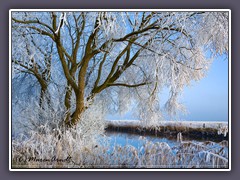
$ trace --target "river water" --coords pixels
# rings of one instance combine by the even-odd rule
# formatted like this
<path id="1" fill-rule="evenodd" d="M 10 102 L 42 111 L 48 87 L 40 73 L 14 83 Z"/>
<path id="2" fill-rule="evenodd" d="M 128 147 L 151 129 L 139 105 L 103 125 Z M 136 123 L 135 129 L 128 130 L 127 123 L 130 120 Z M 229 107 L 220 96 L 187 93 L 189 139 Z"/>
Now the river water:
<path id="1" fill-rule="evenodd" d="M 177 136 L 176 138 L 172 137 L 171 138 L 154 136 L 148 135 L 143 136 L 136 134 L 134 134 L 123 132 L 107 131 L 105 134 L 107 139 L 110 146 L 111 147 L 120 146 L 124 146 L 129 145 L 133 146 L 138 149 L 139 149 L 148 141 L 153 142 L 151 143 L 162 142 L 166 142 L 171 148 L 179 146 L 181 143 L 177 141 Z M 208 142 L 208 141 L 203 139 L 199 140 L 188 139 L 188 138 L 183 136 L 182 140 L 185 142 L 190 141 L 194 143 L 199 143 Z M 217 143 L 216 141 L 215 145 Z"/>
<path id="2" fill-rule="evenodd" d="M 177 142 L 177 138 L 175 139 L 168 139 L 164 137 L 150 136 L 149 135 L 143 136 L 135 134 L 126 133 L 120 132 L 106 132 L 106 135 L 108 139 L 111 146 L 116 146 L 116 145 L 120 146 L 131 145 L 137 148 L 139 148 L 143 146 L 146 142 L 146 141 L 150 141 L 154 143 L 159 142 L 166 142 L 171 147 L 173 147 L 180 144 Z"/>

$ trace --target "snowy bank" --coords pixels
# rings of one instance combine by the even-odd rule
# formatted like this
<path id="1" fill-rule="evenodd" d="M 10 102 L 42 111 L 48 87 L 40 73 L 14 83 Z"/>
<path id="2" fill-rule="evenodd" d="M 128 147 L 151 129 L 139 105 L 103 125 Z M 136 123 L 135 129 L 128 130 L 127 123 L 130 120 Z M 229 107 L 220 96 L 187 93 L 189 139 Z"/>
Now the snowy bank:
<path id="1" fill-rule="evenodd" d="M 112 131 L 117 131 L 133 133 L 142 134 L 158 135 L 165 136 L 171 136 L 176 137 L 179 132 L 183 133 L 183 137 L 191 138 L 196 139 L 204 139 L 220 141 L 221 140 L 227 140 L 228 138 L 228 122 L 214 122 L 192 121 L 163 121 L 158 124 L 154 126 L 143 126 L 141 121 L 137 120 L 107 120 L 107 130 Z"/>

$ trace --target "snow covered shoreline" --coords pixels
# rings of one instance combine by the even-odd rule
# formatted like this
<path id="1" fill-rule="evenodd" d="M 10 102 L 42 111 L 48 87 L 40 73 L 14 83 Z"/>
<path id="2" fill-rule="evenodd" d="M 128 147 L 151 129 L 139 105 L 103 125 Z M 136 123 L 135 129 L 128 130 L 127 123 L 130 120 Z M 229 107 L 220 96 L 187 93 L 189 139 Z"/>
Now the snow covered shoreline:
<path id="1" fill-rule="evenodd" d="M 214 122 L 192 121 L 163 121 L 154 127 L 152 126 L 143 126 L 140 120 L 107 120 L 107 128 L 105 129 L 112 131 L 119 131 L 133 133 L 142 134 L 159 135 L 176 136 L 180 131 L 186 138 L 186 136 L 190 138 L 201 138 L 213 140 L 227 140 L 228 138 L 228 122 Z"/>
<path id="2" fill-rule="evenodd" d="M 220 127 L 228 127 L 228 122 L 213 121 L 209 122 L 201 121 L 163 121 L 159 123 L 159 126 L 183 126 L 195 128 L 203 128 L 205 125 L 205 128 L 209 128 L 218 129 L 220 125 Z M 126 126 L 142 126 L 142 122 L 139 120 L 106 120 L 106 121 L 108 125 L 119 126 L 123 127 Z"/>

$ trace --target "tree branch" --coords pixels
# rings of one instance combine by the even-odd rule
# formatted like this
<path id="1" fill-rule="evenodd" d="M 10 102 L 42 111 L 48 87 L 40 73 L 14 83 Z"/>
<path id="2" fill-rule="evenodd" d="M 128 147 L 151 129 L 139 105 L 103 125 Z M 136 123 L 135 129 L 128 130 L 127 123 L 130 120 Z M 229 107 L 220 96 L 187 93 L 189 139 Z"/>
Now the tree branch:
<path id="1" fill-rule="evenodd" d="M 106 59 L 108 53 L 105 53 L 103 59 L 100 64 L 99 67 L 98 71 L 98 75 L 94 85 L 94 89 L 95 88 L 97 87 L 101 77 L 102 69 L 104 63 Z"/>
<path id="2" fill-rule="evenodd" d="M 133 88 L 146 85 L 149 84 L 151 84 L 151 82 L 142 82 L 144 83 L 136 84 L 131 84 L 133 85 L 129 84 L 119 83 L 108 84 L 107 87 L 114 86 L 122 86 L 130 88 Z"/>
<path id="3" fill-rule="evenodd" d="M 70 73 L 64 56 L 65 49 L 62 47 L 59 37 L 56 42 L 57 46 L 57 48 L 59 56 L 66 78 L 73 88 L 76 93 L 78 91 L 78 87 L 76 83 Z"/>
<path id="4" fill-rule="evenodd" d="M 113 39 L 113 41 L 118 42 L 124 41 L 128 39 L 128 38 L 133 36 L 136 35 L 137 35 L 152 29 L 156 29 L 160 28 L 155 26 L 156 20 L 155 22 L 148 26 L 142 29 L 135 31 L 132 32 L 128 34 L 121 38 L 117 39 Z"/>
<path id="5" fill-rule="evenodd" d="M 75 48 L 74 46 L 72 54 L 72 58 L 74 62 L 75 63 L 76 63 L 78 50 L 79 48 L 80 42 L 80 38 L 85 27 L 85 17 L 83 13 L 82 15 L 83 21 L 82 26 L 80 31 L 79 31 L 77 26 L 77 38 L 75 44 Z"/>
<path id="6" fill-rule="evenodd" d="M 11 19 L 18 23 L 25 24 L 39 24 L 47 28 L 53 32 L 54 34 L 54 30 L 48 25 L 42 22 L 37 19 L 38 20 L 32 20 L 24 21 L 18 20 L 14 18 Z"/>

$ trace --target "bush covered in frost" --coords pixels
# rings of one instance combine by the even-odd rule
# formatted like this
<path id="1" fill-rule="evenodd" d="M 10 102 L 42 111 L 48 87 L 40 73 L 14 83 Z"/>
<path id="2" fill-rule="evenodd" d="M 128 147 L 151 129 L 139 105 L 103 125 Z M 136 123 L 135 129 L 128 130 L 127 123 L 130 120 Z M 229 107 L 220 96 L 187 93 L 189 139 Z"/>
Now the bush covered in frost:
<path id="1" fill-rule="evenodd" d="M 47 130 L 43 135 L 38 132 L 32 132 L 30 139 L 22 139 L 14 140 L 12 144 L 12 162 L 14 168 L 96 168 L 228 168 L 228 144 L 224 141 L 220 143 L 208 142 L 197 143 L 191 142 L 181 142 L 178 146 L 171 147 L 165 142 L 158 142 L 154 143 L 145 139 L 144 146 L 137 148 L 128 144 L 124 146 L 115 145 L 111 147 L 106 138 L 102 137 L 89 140 L 82 138 L 81 131 L 75 130 L 68 130 L 63 133 L 58 133 L 56 137 L 56 132 Z"/>

